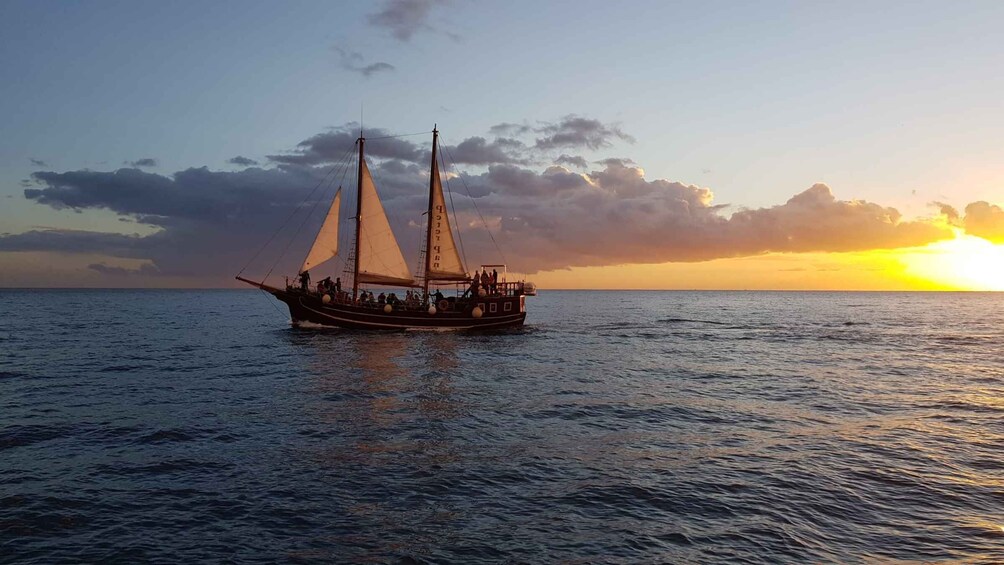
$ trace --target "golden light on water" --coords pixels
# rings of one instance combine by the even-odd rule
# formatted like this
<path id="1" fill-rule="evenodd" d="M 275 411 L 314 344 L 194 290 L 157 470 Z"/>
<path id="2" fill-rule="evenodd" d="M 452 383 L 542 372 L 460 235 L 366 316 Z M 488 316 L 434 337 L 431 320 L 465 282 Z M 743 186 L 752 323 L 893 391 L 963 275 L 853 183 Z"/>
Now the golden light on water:
<path id="1" fill-rule="evenodd" d="M 912 252 L 904 253 L 901 259 L 909 275 L 945 288 L 965 290 L 1004 291 L 1004 245 L 996 245 L 982 238 L 964 234 L 960 230 L 956 230 L 954 239 L 933 243 L 924 248 Z"/>

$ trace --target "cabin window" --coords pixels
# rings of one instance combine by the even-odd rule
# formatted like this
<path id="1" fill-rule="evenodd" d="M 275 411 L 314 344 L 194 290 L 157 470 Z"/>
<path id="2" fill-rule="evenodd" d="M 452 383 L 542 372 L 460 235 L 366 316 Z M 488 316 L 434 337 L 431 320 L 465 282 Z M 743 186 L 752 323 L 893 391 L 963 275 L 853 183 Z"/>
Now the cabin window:
<path id="1" fill-rule="evenodd" d="M 495 303 L 491 303 L 489 306 L 489 312 L 492 313 L 496 313 L 497 311 L 497 304 Z"/>
<path id="2" fill-rule="evenodd" d="M 512 309 L 512 302 L 508 301 L 507 300 L 504 304 L 503 309 L 504 312 L 510 312 Z"/>

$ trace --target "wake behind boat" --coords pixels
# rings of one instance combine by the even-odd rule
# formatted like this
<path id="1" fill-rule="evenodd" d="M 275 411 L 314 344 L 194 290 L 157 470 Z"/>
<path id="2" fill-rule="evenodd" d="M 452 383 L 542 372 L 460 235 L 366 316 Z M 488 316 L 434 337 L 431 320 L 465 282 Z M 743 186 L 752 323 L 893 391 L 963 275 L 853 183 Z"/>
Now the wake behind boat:
<path id="1" fill-rule="evenodd" d="M 236 275 L 238 280 L 267 291 L 287 305 L 294 325 L 309 323 L 343 328 L 377 330 L 424 329 L 500 329 L 522 327 L 526 316 L 526 296 L 535 294 L 534 284 L 521 280 L 509 281 L 505 264 L 487 264 L 472 272 L 467 271 L 455 241 L 440 178 L 438 130 L 434 128 L 428 204 L 421 274 L 412 276 L 391 228 L 365 159 L 365 139 L 361 134 L 356 142 L 358 150 L 356 214 L 352 253 L 351 290 L 343 288 L 340 277 L 332 283 L 329 276 L 315 287 L 310 286 L 310 272 L 338 255 L 341 190 L 336 191 L 326 216 L 298 273 L 299 285 L 290 284 L 288 278 L 282 288 Z M 378 298 L 370 287 L 380 287 Z"/>

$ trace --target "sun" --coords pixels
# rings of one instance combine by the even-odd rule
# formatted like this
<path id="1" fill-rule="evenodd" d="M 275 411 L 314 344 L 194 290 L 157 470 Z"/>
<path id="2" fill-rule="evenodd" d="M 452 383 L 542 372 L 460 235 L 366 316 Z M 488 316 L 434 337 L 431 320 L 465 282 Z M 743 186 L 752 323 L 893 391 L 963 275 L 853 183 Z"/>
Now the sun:
<path id="1" fill-rule="evenodd" d="M 908 274 L 935 284 L 938 288 L 962 290 L 989 291 L 1004 291 L 1004 245 L 996 245 L 982 238 L 965 234 L 959 230 L 955 230 L 955 239 L 937 242 L 902 256 Z"/>

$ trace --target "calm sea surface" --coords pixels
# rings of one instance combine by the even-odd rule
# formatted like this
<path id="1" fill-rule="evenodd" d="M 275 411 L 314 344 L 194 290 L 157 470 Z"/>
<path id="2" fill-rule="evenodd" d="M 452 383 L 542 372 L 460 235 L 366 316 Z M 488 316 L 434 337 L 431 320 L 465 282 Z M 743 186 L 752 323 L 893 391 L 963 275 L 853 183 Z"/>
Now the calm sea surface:
<path id="1" fill-rule="evenodd" d="M 505 336 L 428 333 L 375 334 L 289 328 L 287 313 L 257 291 L 0 291 L 0 561 L 29 563 L 88 562 L 529 562 L 848 562 L 957 560 L 1004 563 L 1004 294 L 676 292 L 545 292 L 529 302 L 528 328 Z"/>

